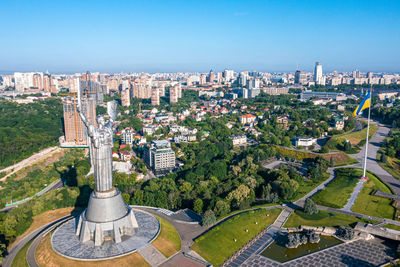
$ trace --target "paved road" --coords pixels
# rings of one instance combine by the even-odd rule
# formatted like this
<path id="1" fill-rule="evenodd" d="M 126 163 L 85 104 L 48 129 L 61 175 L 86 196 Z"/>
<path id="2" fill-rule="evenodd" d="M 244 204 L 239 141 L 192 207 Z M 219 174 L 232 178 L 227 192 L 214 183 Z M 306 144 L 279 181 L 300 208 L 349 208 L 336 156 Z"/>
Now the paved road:
<path id="1" fill-rule="evenodd" d="M 35 253 L 37 247 L 42 239 L 50 232 L 55 228 L 61 224 L 69 220 L 74 217 L 70 215 L 57 220 L 55 224 L 50 225 L 46 228 L 39 234 L 37 235 L 29 247 L 27 252 L 26 257 L 27 262 L 30 267 L 39 267 L 39 266 L 36 260 Z"/>
<path id="2" fill-rule="evenodd" d="M 396 195 L 400 195 L 400 180 L 395 178 L 385 170 L 379 165 L 376 159 L 382 143 L 386 137 L 390 130 L 389 128 L 382 124 L 374 122 L 374 124 L 378 126 L 378 129 L 374 136 L 370 139 L 368 148 L 367 169 L 368 170 L 375 174 L 387 184 L 393 191 Z M 365 144 L 360 152 L 351 156 L 359 161 L 361 166 L 363 166 L 365 150 Z"/>
<path id="3" fill-rule="evenodd" d="M 9 267 L 14 259 L 16 255 L 19 251 L 21 249 L 31 240 L 45 231 L 49 228 L 59 223 L 64 221 L 66 219 L 74 217 L 71 215 L 69 215 L 53 221 L 35 230 L 23 238 L 16 244 L 12 247 L 2 264 L 3 267 Z"/>

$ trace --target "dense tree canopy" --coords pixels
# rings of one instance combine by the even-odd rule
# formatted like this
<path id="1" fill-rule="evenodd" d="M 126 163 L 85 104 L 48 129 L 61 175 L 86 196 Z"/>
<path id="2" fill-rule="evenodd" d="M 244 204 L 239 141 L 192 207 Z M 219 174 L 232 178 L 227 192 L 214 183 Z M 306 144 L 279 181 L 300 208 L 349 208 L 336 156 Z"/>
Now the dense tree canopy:
<path id="1" fill-rule="evenodd" d="M 15 163 L 46 147 L 57 144 L 59 137 L 63 135 L 62 116 L 62 106 L 59 99 L 47 99 L 28 104 L 19 104 L 4 100 L 0 100 L 0 167 L 4 167 Z"/>

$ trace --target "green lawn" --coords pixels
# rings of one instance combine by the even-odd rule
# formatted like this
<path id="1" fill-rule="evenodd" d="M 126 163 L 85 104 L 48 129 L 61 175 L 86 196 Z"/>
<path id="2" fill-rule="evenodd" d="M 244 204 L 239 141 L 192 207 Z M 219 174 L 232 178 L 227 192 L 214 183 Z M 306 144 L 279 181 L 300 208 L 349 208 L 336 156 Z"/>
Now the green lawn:
<path id="1" fill-rule="evenodd" d="M 299 187 L 291 201 L 295 201 L 301 198 L 307 194 L 316 187 L 318 186 L 324 181 L 329 178 L 329 173 L 325 173 L 319 178 L 321 179 L 315 180 L 309 179 L 305 180 L 300 183 L 299 182 Z"/>
<path id="2" fill-rule="evenodd" d="M 296 210 L 288 219 L 284 226 L 288 228 L 298 227 L 302 225 L 313 226 L 349 226 L 359 221 L 366 222 L 368 221 L 361 219 L 349 215 L 333 212 L 325 211 L 321 211 L 317 214 L 311 215 L 307 214 L 300 210 Z"/>
<path id="3" fill-rule="evenodd" d="M 28 249 L 31 244 L 33 240 L 31 240 L 17 253 L 11 265 L 11 267 L 29 267 L 29 266 L 26 260 L 26 254 L 28 250 Z"/>
<path id="4" fill-rule="evenodd" d="M 158 249 L 165 257 L 169 258 L 181 249 L 181 241 L 180 237 L 178 233 L 173 226 L 173 225 L 164 219 L 157 216 L 155 216 L 159 219 L 161 226 L 161 230 L 158 236 L 155 241 L 152 242 L 152 245 Z"/>
<path id="5" fill-rule="evenodd" d="M 317 204 L 330 207 L 337 208 L 343 208 L 347 201 L 350 197 L 352 193 L 355 186 L 359 180 L 359 176 L 353 168 L 342 168 L 340 169 L 336 169 L 336 177 L 322 190 L 312 197 L 312 200 Z"/>
<path id="6" fill-rule="evenodd" d="M 388 199 L 376 196 L 371 195 L 373 190 L 377 190 L 389 193 L 392 193 L 390 189 L 374 175 L 372 173 L 368 172 L 367 176 L 370 177 L 368 181 L 364 183 L 363 187 L 356 200 L 354 205 L 351 210 L 355 212 L 377 217 L 388 218 L 392 219 L 395 212 L 395 208 L 391 205 L 392 201 Z M 361 175 L 362 173 L 362 169 L 357 169 L 357 173 Z"/>
<path id="7" fill-rule="evenodd" d="M 358 145 L 362 140 L 366 139 L 366 136 L 367 128 L 365 128 L 360 131 L 352 132 L 343 134 L 335 135 L 331 138 L 338 140 L 336 141 L 346 140 L 346 139 L 350 141 L 352 145 Z M 372 124 L 370 124 L 370 128 L 369 135 L 370 138 L 374 135 L 378 128 L 378 127 Z"/>
<path id="8" fill-rule="evenodd" d="M 209 262 L 216 266 L 220 265 L 265 228 L 269 225 L 273 223 L 282 210 L 280 209 L 275 209 L 271 210 L 259 209 L 260 210 L 251 211 L 237 215 L 227 220 L 216 226 L 195 240 L 191 248 L 198 253 Z"/>

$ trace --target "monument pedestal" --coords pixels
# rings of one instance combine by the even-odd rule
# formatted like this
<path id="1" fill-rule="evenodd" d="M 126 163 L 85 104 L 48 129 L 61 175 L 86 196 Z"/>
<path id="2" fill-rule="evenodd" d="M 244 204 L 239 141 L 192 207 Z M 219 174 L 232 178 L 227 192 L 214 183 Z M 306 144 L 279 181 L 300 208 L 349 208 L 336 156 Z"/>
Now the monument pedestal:
<path id="1" fill-rule="evenodd" d="M 125 204 L 121 194 L 117 189 L 114 188 L 111 190 L 103 192 L 93 191 L 90 197 L 87 209 L 81 213 L 76 229 L 76 234 L 79 238 L 80 242 L 84 243 L 90 240 L 94 241 L 95 246 L 101 246 L 104 241 L 109 241 L 111 240 L 117 243 L 121 242 L 121 237 L 126 235 L 130 236 L 134 235 L 138 227 L 138 224 L 132 209 L 127 205 Z"/>

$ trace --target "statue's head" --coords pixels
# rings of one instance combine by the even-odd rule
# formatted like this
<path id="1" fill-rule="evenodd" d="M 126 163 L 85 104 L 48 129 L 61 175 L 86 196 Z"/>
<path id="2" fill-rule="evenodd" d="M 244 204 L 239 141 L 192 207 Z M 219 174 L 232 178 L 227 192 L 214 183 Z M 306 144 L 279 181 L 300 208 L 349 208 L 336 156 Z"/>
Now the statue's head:
<path id="1" fill-rule="evenodd" d="M 104 116 L 100 115 L 96 117 L 97 125 L 98 123 L 99 128 L 104 128 L 105 122 Z"/>

